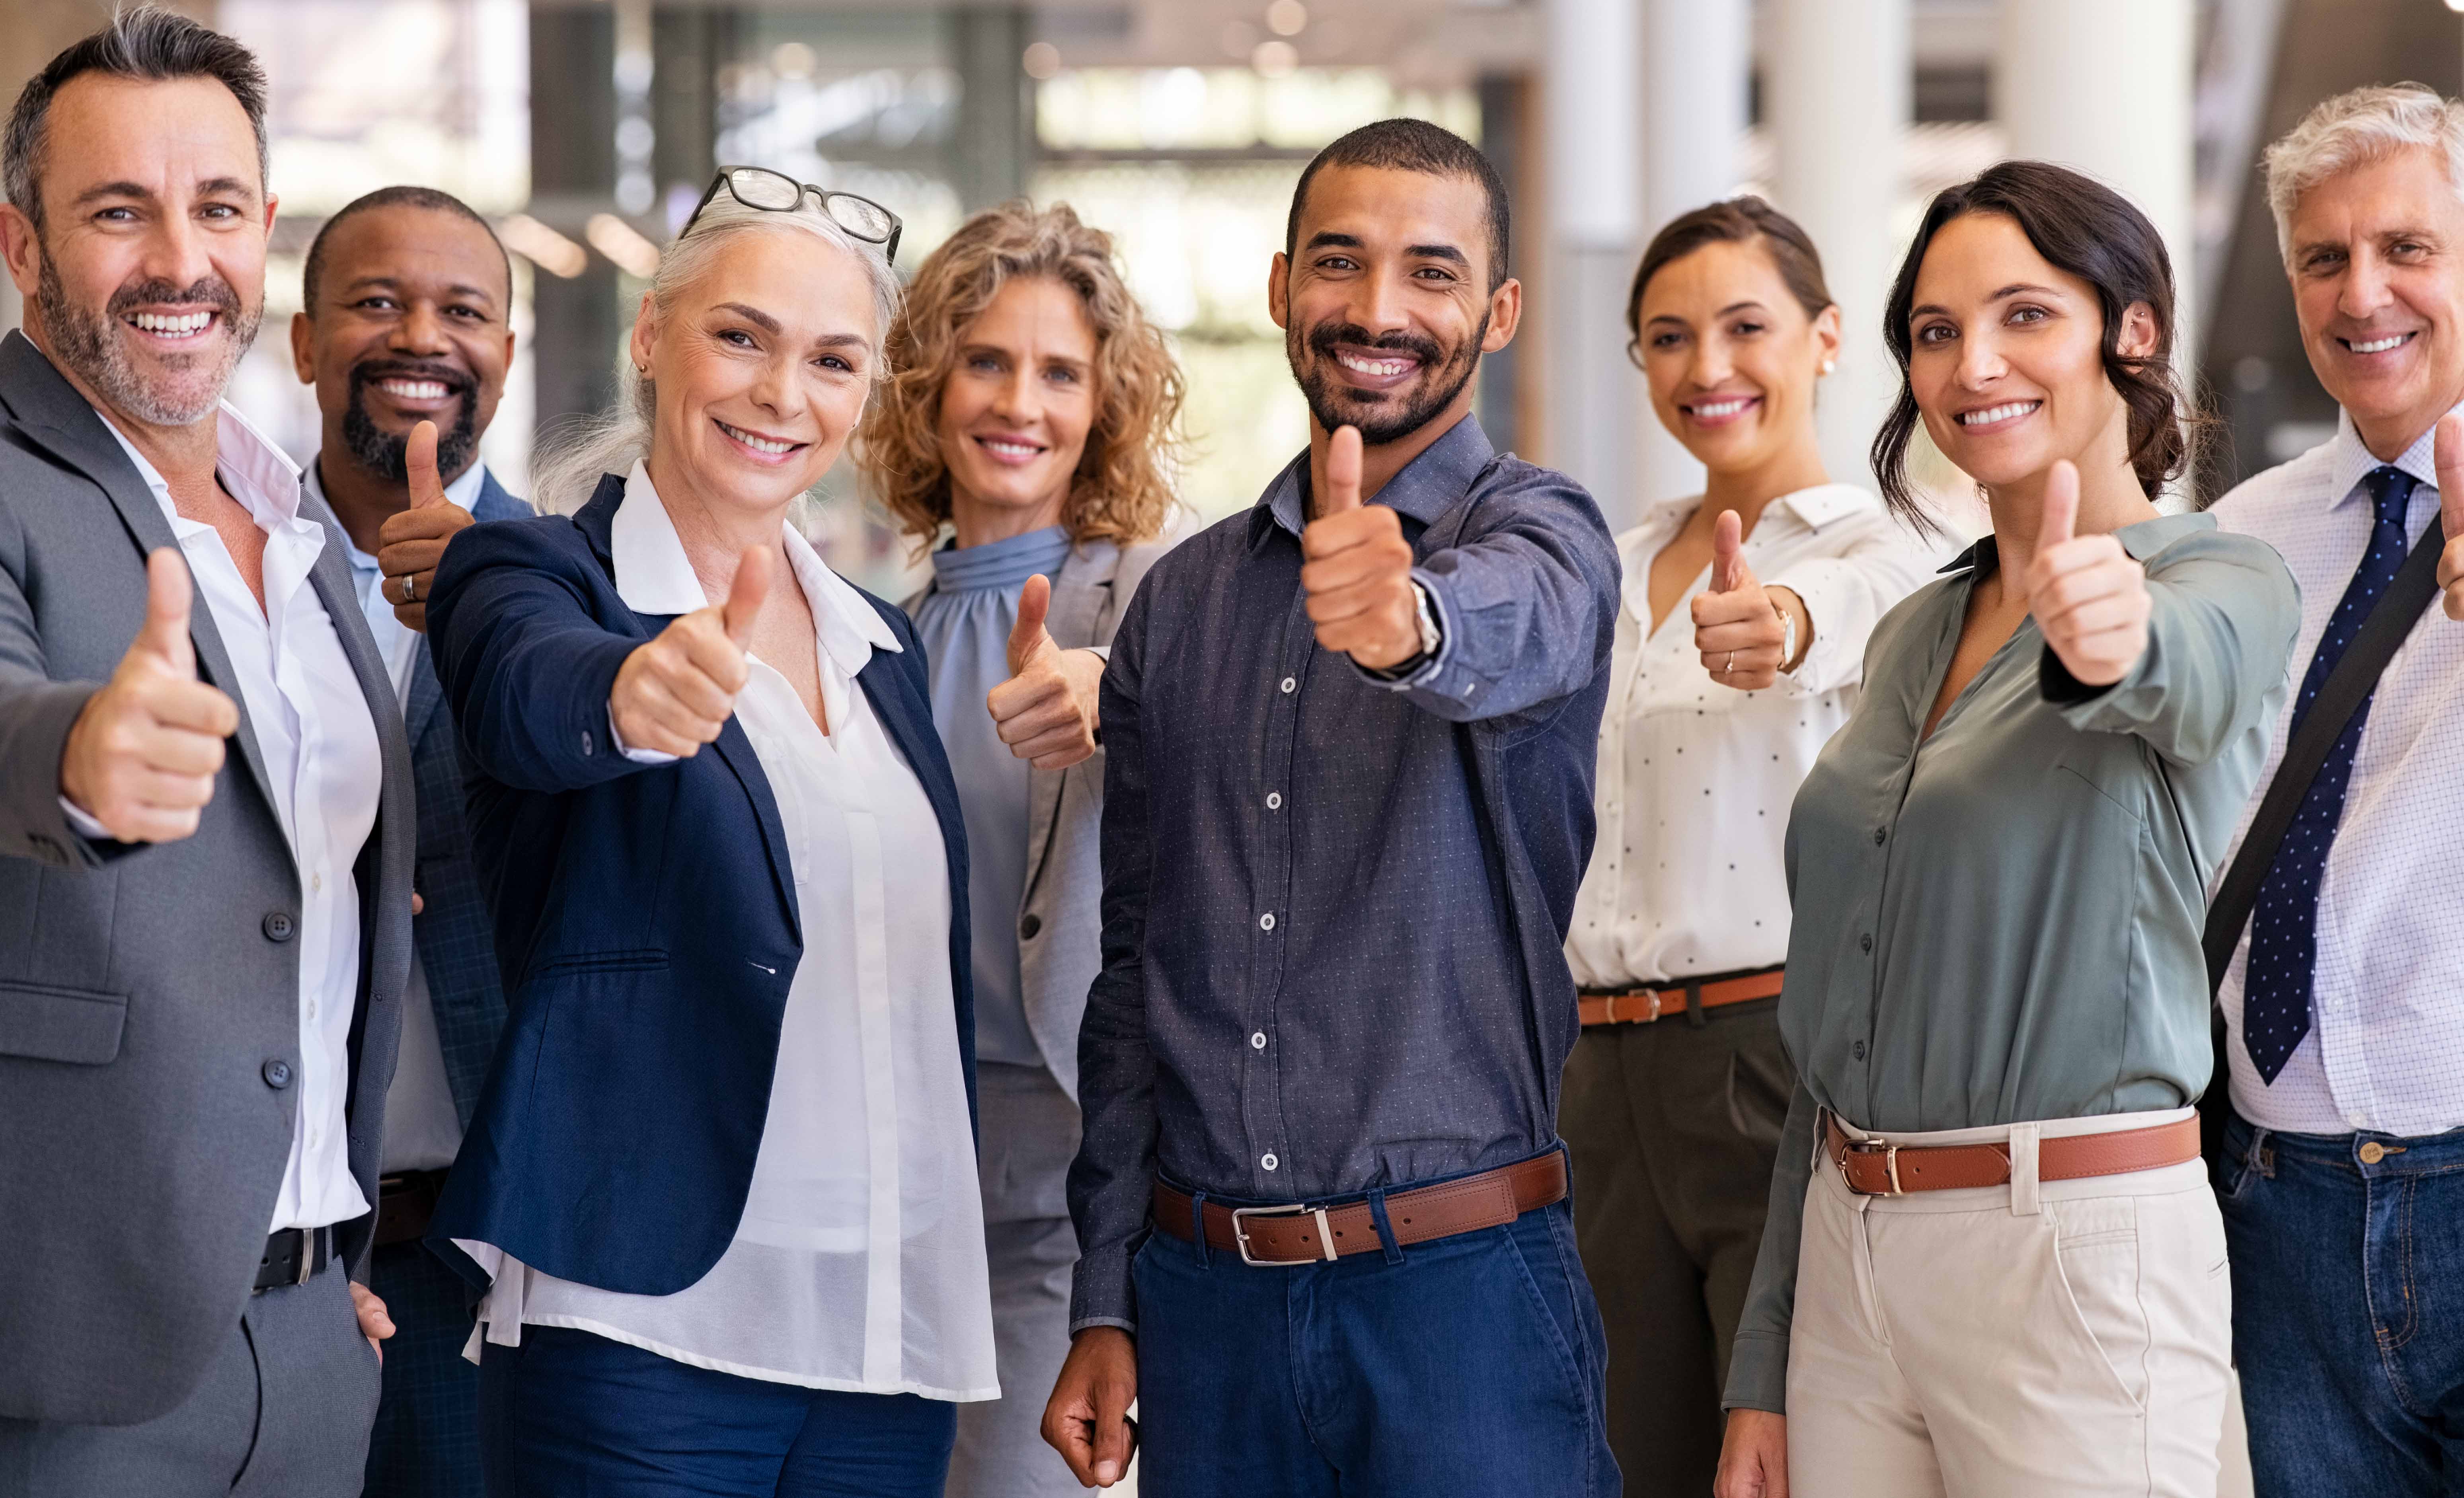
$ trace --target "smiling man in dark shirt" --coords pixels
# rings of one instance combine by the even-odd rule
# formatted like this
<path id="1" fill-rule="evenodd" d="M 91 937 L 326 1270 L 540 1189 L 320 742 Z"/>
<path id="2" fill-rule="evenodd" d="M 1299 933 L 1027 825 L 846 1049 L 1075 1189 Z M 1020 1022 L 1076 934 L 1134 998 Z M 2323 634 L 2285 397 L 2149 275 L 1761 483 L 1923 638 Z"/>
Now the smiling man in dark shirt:
<path id="1" fill-rule="evenodd" d="M 1329 145 L 1302 176 L 1268 296 L 1312 416 L 1310 443 L 1256 504 L 1167 554 L 1127 612 L 1105 680 L 1104 961 L 1080 1034 L 1085 1138 L 1069 1185 L 1080 1242 L 1070 1355 L 1045 1416 L 1045 1433 L 1084 1482 L 1109 1486 L 1128 1465 L 1130 1399 L 1141 1401 L 1148 1485 L 1171 1494 L 1515 1492 L 1613 1495 L 1618 1481 L 1601 1431 L 1603 1342 L 1573 1238 L 1554 1119 L 1561 1068 L 1578 1031 L 1574 988 L 1559 948 L 1593 837 L 1592 777 L 1619 581 L 1614 546 L 1595 504 L 1571 479 L 1493 452 L 1470 411 L 1478 358 L 1509 342 L 1520 316 L 1503 186 L 1478 150 L 1435 125 L 1389 120 Z"/>

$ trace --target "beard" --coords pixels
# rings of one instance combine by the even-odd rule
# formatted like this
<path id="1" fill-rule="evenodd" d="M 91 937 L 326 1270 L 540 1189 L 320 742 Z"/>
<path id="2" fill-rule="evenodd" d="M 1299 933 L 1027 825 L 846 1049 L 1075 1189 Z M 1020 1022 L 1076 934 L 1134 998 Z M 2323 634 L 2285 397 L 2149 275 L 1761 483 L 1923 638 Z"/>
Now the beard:
<path id="1" fill-rule="evenodd" d="M 399 377 L 434 381 L 443 384 L 458 397 L 458 412 L 451 429 L 440 429 L 436 456 L 439 480 L 450 483 L 467 469 L 478 442 L 475 425 L 476 386 L 467 375 L 449 366 L 399 360 L 370 360 L 352 368 L 341 430 L 348 456 L 363 470 L 391 483 L 407 483 L 407 434 L 389 434 L 378 427 L 368 411 L 365 399 L 366 386 L 382 379 Z"/>
<path id="2" fill-rule="evenodd" d="M 1477 328 L 1451 350 L 1425 335 L 1400 330 L 1374 337 L 1356 323 L 1324 322 L 1303 334 L 1287 322 L 1287 358 L 1315 423 L 1329 432 L 1347 424 L 1358 429 L 1365 447 L 1396 442 L 1422 429 L 1455 401 L 1475 374 L 1489 320 L 1485 312 Z M 1343 344 L 1412 355 L 1422 370 L 1418 384 L 1392 391 L 1359 391 L 1341 384 L 1335 349 Z"/>
<path id="3" fill-rule="evenodd" d="M 237 363 L 255 340 L 261 319 L 262 302 L 247 307 L 227 281 L 211 274 L 185 289 L 159 278 L 121 285 L 99 314 L 72 301 L 59 278 L 54 260 L 45 248 L 38 275 L 38 315 L 48 342 L 55 356 L 114 408 L 141 422 L 157 427 L 186 427 L 202 420 L 217 408 Z M 143 368 L 121 332 L 124 317 L 139 307 L 163 301 L 212 308 L 225 331 L 217 346 L 159 356 L 152 369 Z"/>

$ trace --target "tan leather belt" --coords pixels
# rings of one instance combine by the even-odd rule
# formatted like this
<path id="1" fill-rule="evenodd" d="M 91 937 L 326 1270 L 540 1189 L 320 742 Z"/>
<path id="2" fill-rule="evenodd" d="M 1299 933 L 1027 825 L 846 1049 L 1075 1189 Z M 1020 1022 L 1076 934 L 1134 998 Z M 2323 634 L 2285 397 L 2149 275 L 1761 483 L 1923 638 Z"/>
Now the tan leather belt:
<path id="1" fill-rule="evenodd" d="M 1568 1185 L 1564 1153 L 1552 1152 L 1468 1178 L 1388 1195 L 1384 1201 L 1388 1223 L 1399 1246 L 1513 1223 L 1522 1213 L 1554 1204 L 1567 1197 Z M 1314 1209 L 1301 1204 L 1234 1208 L 1210 1201 L 1202 1208 L 1207 1245 L 1215 1250 L 1239 1254 L 1244 1263 L 1262 1266 L 1295 1266 L 1382 1249 L 1371 1207 L 1365 1200 Z M 1153 1192 L 1154 1221 L 1159 1229 L 1182 1241 L 1191 1242 L 1193 1198 L 1157 1179 Z"/>
<path id="2" fill-rule="evenodd" d="M 2000 1142 L 1960 1146 L 1894 1146 L 1879 1140 L 1854 1140 L 1826 1114 L 1826 1150 L 1851 1192 L 1867 1196 L 1899 1196 L 1913 1192 L 2004 1185 L 2012 1179 L 2009 1145 Z M 2200 1157 L 2200 1126 L 2195 1115 L 2172 1123 L 2125 1131 L 2040 1138 L 2037 1179 L 2048 1181 L 2128 1174 L 2185 1162 Z"/>
<path id="3" fill-rule="evenodd" d="M 1689 1010 L 1689 992 L 1700 993 L 1695 1004 L 1705 1010 L 1730 1004 L 1776 997 L 1782 990 L 1783 969 L 1776 968 L 1665 988 L 1585 994 L 1577 1001 L 1583 1027 L 1632 1023 L 1647 1023 Z"/>

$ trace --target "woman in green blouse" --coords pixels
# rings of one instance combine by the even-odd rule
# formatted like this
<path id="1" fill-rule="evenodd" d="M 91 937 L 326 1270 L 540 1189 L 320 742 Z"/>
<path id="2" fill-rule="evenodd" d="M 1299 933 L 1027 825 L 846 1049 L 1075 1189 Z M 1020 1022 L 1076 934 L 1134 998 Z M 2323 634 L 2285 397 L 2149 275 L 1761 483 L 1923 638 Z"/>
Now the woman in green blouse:
<path id="1" fill-rule="evenodd" d="M 1895 508 L 1915 508 L 1903 461 L 1916 425 L 1985 492 L 1994 532 L 1875 629 L 1860 708 L 1827 747 L 1794 801 L 1786 851 L 1794 911 L 1780 1024 L 1799 1070 L 1760 1258 L 1733 1355 L 1719 1498 L 2213 1493 L 2231 1339 L 2223 1238 L 2189 1111 L 2211 1072 L 2201 932 L 2205 886 L 2258 770 L 2283 688 L 2299 598 L 2272 549 L 2150 502 L 2187 459 L 2171 368 L 2174 286 L 2160 235 L 2112 190 L 2058 166 L 2015 161 L 1936 197 L 1897 276 L 1884 324 L 1905 384 L 1874 449 L 1875 470 Z"/>

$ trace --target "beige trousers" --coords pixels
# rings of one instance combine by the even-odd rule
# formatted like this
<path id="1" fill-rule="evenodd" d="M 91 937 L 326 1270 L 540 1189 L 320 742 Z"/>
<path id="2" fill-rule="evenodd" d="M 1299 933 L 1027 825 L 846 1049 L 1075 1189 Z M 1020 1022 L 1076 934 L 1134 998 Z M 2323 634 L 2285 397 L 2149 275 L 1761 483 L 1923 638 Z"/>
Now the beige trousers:
<path id="1" fill-rule="evenodd" d="M 1881 1198 L 1852 1195 L 1827 1157 L 1818 1157 L 1807 1193 L 1789 1367 L 1788 1437 L 1792 1490 L 1801 1498 L 2214 1498 L 2230 1367 L 2230 1289 L 2221 1220 L 2200 1161 L 2130 1175 L 2040 1183 L 2035 1170 L 2039 1138 L 2166 1122 L 2184 1113 L 2170 1112 L 1880 1138 L 1907 1145 L 2010 1140 L 2016 1169 L 2011 1185 Z"/>

